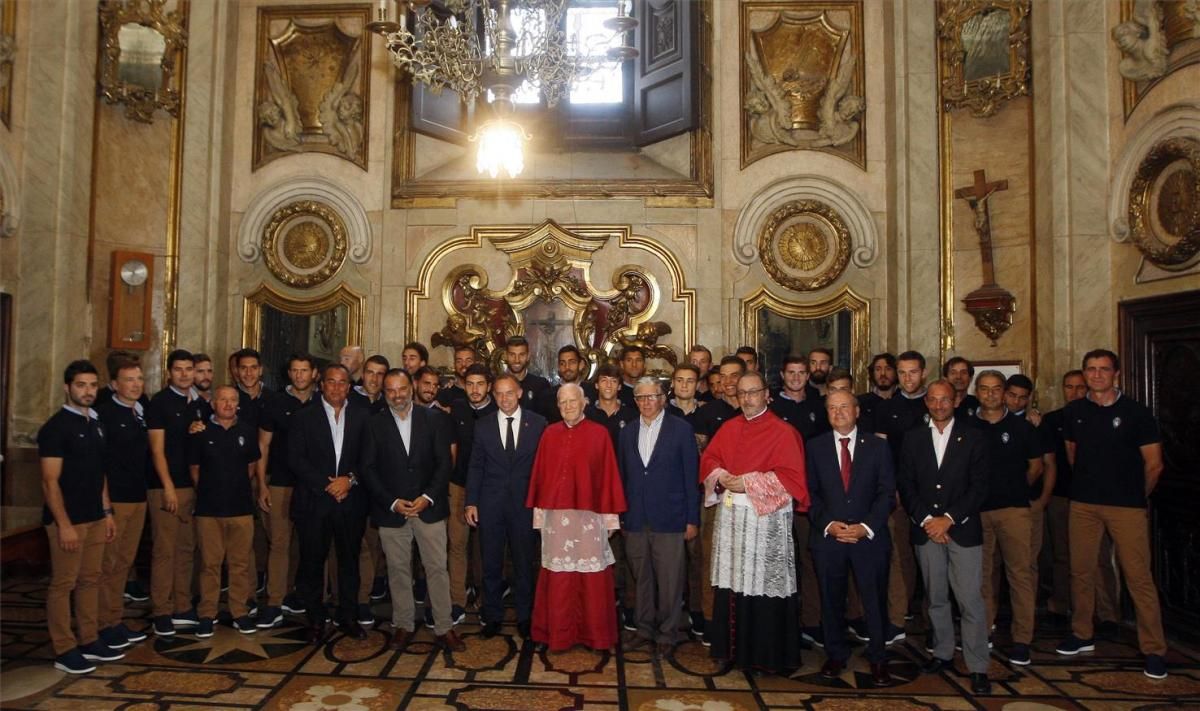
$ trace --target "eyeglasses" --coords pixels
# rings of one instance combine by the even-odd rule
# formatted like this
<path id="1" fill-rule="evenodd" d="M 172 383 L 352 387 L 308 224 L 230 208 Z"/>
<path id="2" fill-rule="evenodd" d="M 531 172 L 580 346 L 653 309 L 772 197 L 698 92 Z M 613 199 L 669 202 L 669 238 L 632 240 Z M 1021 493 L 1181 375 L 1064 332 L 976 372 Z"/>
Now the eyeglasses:
<path id="1" fill-rule="evenodd" d="M 650 402 L 658 399 L 664 396 L 661 394 L 647 394 L 643 395 L 635 395 L 634 400 L 638 402 Z"/>
<path id="2" fill-rule="evenodd" d="M 744 390 L 740 390 L 736 391 L 737 398 L 755 395 L 764 392 L 767 388 L 756 388 L 758 389 Z"/>

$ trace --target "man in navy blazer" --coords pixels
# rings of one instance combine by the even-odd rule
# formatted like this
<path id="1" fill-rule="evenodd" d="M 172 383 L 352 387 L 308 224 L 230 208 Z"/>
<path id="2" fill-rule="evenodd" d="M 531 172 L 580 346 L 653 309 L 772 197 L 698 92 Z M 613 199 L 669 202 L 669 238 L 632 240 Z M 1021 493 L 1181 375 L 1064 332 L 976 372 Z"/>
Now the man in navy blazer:
<path id="1" fill-rule="evenodd" d="M 924 580 L 933 635 L 933 657 L 921 668 L 924 673 L 936 673 L 953 666 L 955 643 L 949 592 L 951 587 L 961 612 L 961 632 L 964 661 L 970 673 L 972 693 L 983 694 L 990 692 L 988 638 L 986 611 L 982 597 L 982 530 L 979 511 L 987 496 L 989 476 L 989 451 L 983 431 L 955 420 L 955 391 L 948 381 L 938 380 L 929 385 L 924 398 L 929 414 L 929 424 L 919 424 L 905 435 L 900 456 L 897 482 L 902 504 L 912 521 L 911 535 Z"/>
<path id="2" fill-rule="evenodd" d="M 532 510 L 525 507 L 531 471 L 538 445 L 546 425 L 546 419 L 530 409 L 521 407 L 522 387 L 513 375 L 504 372 L 493 381 L 493 397 L 498 407 L 497 415 L 483 417 L 477 423 L 468 467 L 465 515 L 468 524 L 479 529 L 485 595 L 482 613 L 484 637 L 489 638 L 498 634 L 503 616 L 503 564 L 506 546 L 512 561 L 513 586 L 519 633 L 526 640 L 530 639 L 533 596 L 539 562 L 538 535 L 533 527 Z"/>
<path id="3" fill-rule="evenodd" d="M 886 441 L 857 429 L 859 410 L 856 396 L 847 391 L 830 391 L 824 403 L 831 430 L 814 437 L 805 448 L 808 489 L 811 501 L 808 516 L 812 531 L 809 541 L 820 592 L 823 634 L 828 658 L 821 673 L 830 679 L 842 676 L 850 651 L 846 641 L 844 622 L 849 570 L 854 572 L 870 637 L 867 654 L 875 686 L 887 686 L 891 680 L 887 666 L 885 644 L 893 635 L 886 635 L 888 577 L 891 548 L 888 520 L 897 500 L 891 452 Z"/>
<path id="4" fill-rule="evenodd" d="M 449 514 L 448 485 L 452 465 L 448 427 L 440 410 L 413 405 L 413 377 L 401 369 L 391 369 L 385 375 L 383 389 L 388 408 L 370 417 L 362 460 L 362 475 L 369 495 L 372 521 L 379 527 L 381 544 L 385 554 L 392 598 L 393 649 L 404 651 L 415 629 L 411 558 L 413 542 L 417 543 L 426 575 L 428 598 L 433 610 L 434 630 L 440 644 L 451 651 L 462 651 L 466 648 L 453 630 L 447 555 L 448 544 L 446 520 Z"/>
<path id="5" fill-rule="evenodd" d="M 320 402 L 295 413 L 288 439 L 288 460 L 295 477 L 292 514 L 297 523 L 300 555 L 296 578 L 297 592 L 305 606 L 309 625 L 307 640 L 317 645 L 324 641 L 325 607 L 323 601 L 325 563 L 332 540 L 337 553 L 338 611 L 335 622 L 350 638 L 365 639 L 367 635 L 356 620 L 359 579 L 359 554 L 366 524 L 366 499 L 357 477 L 368 412 L 359 405 L 349 402 L 350 373 L 342 364 L 330 364 L 323 369 Z"/>
<path id="6" fill-rule="evenodd" d="M 619 434 L 618 462 L 628 507 L 622 522 L 628 560 L 637 587 L 635 607 L 636 637 L 631 650 L 656 643 L 656 654 L 661 657 L 669 653 L 679 638 L 681 607 L 686 580 L 685 565 L 685 542 L 698 536 L 700 521 L 699 459 L 693 428 L 682 418 L 665 413 L 665 396 L 659 382 L 651 377 L 641 377 L 634 386 L 634 400 L 641 416 Z"/>

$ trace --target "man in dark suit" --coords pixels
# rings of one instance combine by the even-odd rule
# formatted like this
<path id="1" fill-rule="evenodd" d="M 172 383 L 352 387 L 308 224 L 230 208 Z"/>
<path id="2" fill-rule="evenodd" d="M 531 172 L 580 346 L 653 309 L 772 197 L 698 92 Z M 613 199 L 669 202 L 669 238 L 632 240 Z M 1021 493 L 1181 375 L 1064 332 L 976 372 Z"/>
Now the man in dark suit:
<path id="1" fill-rule="evenodd" d="M 828 658 L 821 673 L 828 678 L 839 678 L 844 671 L 849 654 L 843 623 L 846 607 L 848 572 L 853 569 L 870 637 L 867 654 L 875 686 L 887 686 L 891 681 L 886 659 L 885 642 L 893 636 L 887 633 L 887 581 L 891 549 L 888 519 L 895 505 L 895 481 L 892 457 L 886 442 L 857 428 L 859 410 L 856 397 L 848 391 L 830 391 L 825 401 L 828 420 L 834 431 L 816 436 L 806 447 L 807 478 L 810 501 L 808 516 L 812 532 L 809 540 L 820 592 L 822 626 Z"/>
<path id="2" fill-rule="evenodd" d="M 290 466 L 295 477 L 292 511 L 300 546 L 300 559 L 297 572 L 297 590 L 305 607 L 309 625 L 307 640 L 320 645 L 325 639 L 324 571 L 331 540 L 337 552 L 338 610 L 335 623 L 347 636 L 364 640 L 367 634 L 356 620 L 359 579 L 359 553 L 366 523 L 366 497 L 359 486 L 357 476 L 368 414 L 362 407 L 349 402 L 350 372 L 342 364 L 330 364 L 323 369 L 320 405 L 301 409 L 294 414 L 288 441 Z"/>
<path id="3" fill-rule="evenodd" d="M 917 425 L 904 436 L 898 474 L 898 485 L 901 501 L 911 521 L 911 534 L 927 591 L 933 638 L 933 657 L 921 668 L 924 673 L 937 673 L 952 666 L 955 643 L 949 592 L 951 586 L 961 611 L 962 646 L 973 693 L 988 694 L 988 631 L 982 593 L 982 529 L 979 510 L 987 496 L 989 475 L 988 446 L 982 432 L 966 424 L 954 422 L 955 390 L 949 382 L 939 379 L 928 386 L 924 399 L 930 415 L 929 425 Z"/>
<path id="4" fill-rule="evenodd" d="M 634 399 L 642 417 L 621 430 L 617 457 L 628 508 L 621 521 L 627 556 L 637 588 L 635 600 L 636 639 L 632 649 L 656 643 L 656 654 L 661 657 L 669 653 L 679 639 L 681 605 L 685 583 L 685 543 L 698 536 L 700 521 L 700 492 L 697 484 L 699 457 L 693 429 L 683 419 L 664 412 L 665 396 L 657 379 L 643 376 L 634 386 Z"/>
<path id="5" fill-rule="evenodd" d="M 449 514 L 448 487 L 451 465 L 448 427 L 440 410 L 413 406 L 413 378 L 403 369 L 391 369 L 384 378 L 384 391 L 389 410 L 373 415 L 368 422 L 362 464 L 362 476 L 369 495 L 372 521 L 379 527 L 381 544 L 386 558 L 392 599 L 393 649 L 403 651 L 415 630 L 411 559 L 413 540 L 417 543 L 425 571 L 437 639 L 442 646 L 453 651 L 464 651 L 465 646 L 453 630 L 447 555 L 447 535 L 446 520 Z"/>
<path id="6" fill-rule="evenodd" d="M 505 373 L 497 377 L 493 384 L 493 397 L 498 407 L 497 417 L 484 417 L 477 422 L 468 470 L 465 517 L 469 525 L 479 527 L 485 596 L 482 614 L 484 636 L 490 638 L 498 633 L 503 616 L 503 565 L 506 546 L 512 561 L 512 573 L 519 634 L 526 640 L 530 639 L 534 587 L 538 563 L 538 537 L 533 527 L 532 510 L 525 507 L 533 461 L 547 420 L 530 409 L 522 407 L 522 387 L 513 375 Z"/>

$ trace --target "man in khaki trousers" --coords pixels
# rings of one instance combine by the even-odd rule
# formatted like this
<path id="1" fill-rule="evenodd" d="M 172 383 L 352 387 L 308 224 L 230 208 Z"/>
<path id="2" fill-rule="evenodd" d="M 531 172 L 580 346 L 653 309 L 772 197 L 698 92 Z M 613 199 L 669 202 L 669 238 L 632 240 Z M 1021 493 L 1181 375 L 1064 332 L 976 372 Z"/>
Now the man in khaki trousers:
<path id="1" fill-rule="evenodd" d="M 97 624 L 98 584 L 106 543 L 113 540 L 116 533 L 103 472 L 104 428 L 92 407 L 98 391 L 98 375 L 93 363 L 78 359 L 67 366 L 64 375 L 65 405 L 42 426 L 37 436 L 44 494 L 43 520 L 50 543 L 51 578 L 46 601 L 47 624 L 55 655 L 54 668 L 67 673 L 84 674 L 95 670 L 94 661 L 114 661 L 123 658 L 123 654 L 107 646 L 98 637 Z M 72 631 L 72 593 L 74 597 L 74 615 L 78 628 L 78 639 Z"/>

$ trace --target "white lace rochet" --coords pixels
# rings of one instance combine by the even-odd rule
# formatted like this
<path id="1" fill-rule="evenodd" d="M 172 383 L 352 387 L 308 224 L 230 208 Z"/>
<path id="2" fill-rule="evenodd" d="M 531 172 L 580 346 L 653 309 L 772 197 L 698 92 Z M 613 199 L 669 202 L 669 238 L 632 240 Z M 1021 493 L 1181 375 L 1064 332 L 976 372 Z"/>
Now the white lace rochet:
<path id="1" fill-rule="evenodd" d="M 615 563 L 615 557 L 609 544 L 608 531 L 619 528 L 619 516 L 615 514 L 602 514 L 581 510 L 548 510 L 534 508 L 534 528 L 541 530 L 542 567 L 553 572 L 570 572 L 597 573 Z"/>
<path id="2" fill-rule="evenodd" d="M 787 597 L 797 593 L 792 530 L 792 509 L 790 499 L 777 510 L 760 516 L 746 495 L 734 495 L 731 507 L 718 502 L 714 530 L 714 541 L 711 582 L 715 586 L 748 596 Z"/>

